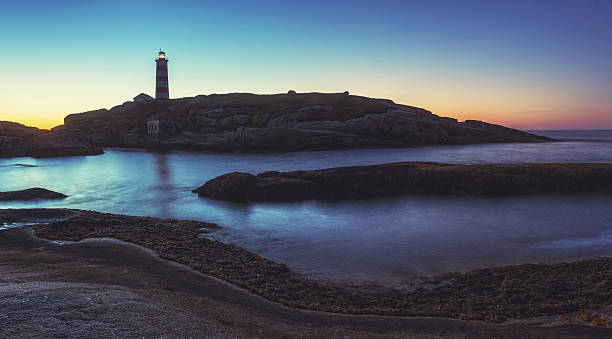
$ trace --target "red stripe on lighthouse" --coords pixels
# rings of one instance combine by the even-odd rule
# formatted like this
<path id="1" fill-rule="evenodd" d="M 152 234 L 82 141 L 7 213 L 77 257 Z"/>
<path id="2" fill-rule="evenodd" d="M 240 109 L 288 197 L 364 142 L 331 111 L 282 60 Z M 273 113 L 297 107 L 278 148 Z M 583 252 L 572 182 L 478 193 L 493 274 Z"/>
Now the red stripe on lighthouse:
<path id="1" fill-rule="evenodd" d="M 156 61 L 156 80 L 155 99 L 169 99 L 168 76 L 168 71 L 167 62 L 169 61 L 162 56 L 163 52 L 160 52 Z"/>

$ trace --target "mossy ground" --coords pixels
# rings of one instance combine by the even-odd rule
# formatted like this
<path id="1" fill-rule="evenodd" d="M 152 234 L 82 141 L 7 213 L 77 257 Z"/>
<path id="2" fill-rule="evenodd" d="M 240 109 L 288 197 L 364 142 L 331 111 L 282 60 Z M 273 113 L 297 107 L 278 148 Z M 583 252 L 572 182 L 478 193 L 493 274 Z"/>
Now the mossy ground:
<path id="1" fill-rule="evenodd" d="M 34 226 L 35 234 L 46 239 L 78 241 L 88 238 L 110 237 L 137 244 L 155 251 L 160 257 L 186 265 L 205 274 L 219 278 L 246 289 L 267 299 L 297 308 L 339 313 L 384 315 L 429 316 L 500 322 L 510 318 L 524 318 L 580 312 L 586 320 L 598 326 L 610 326 L 610 321 L 593 312 L 612 304 L 612 258 L 600 258 L 551 264 L 528 264 L 479 269 L 465 273 L 449 273 L 434 277 L 427 286 L 437 286 L 406 291 L 383 287 L 351 286 L 323 282 L 307 279 L 286 267 L 239 247 L 208 239 L 204 235 L 219 226 L 201 222 L 116 215 L 93 212 L 84 212 L 65 220 Z"/>

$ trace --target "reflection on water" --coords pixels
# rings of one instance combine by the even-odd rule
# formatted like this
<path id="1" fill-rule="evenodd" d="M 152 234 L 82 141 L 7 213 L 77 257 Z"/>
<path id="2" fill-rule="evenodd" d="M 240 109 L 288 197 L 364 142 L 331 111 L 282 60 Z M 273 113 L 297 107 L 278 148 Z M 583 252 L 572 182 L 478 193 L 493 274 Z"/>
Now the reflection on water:
<path id="1" fill-rule="evenodd" d="M 612 162 L 612 133 L 600 133 L 594 136 L 584 132 L 563 133 L 566 142 L 432 147 L 407 149 L 310 152 L 248 155 L 225 154 L 155 153 L 133 150 L 109 150 L 102 156 L 47 159 L 0 159 L 0 191 L 37 187 L 43 187 L 70 195 L 64 201 L 0 202 L 0 208 L 41 207 L 68 207 L 117 213 L 202 220 L 217 223 L 225 228 L 218 234 L 223 240 L 243 246 L 263 255 L 315 276 L 359 280 L 394 280 L 401 277 L 472 268 L 483 265 L 516 262 L 558 260 L 588 256 L 612 254 L 612 196 L 546 196 L 490 198 L 406 196 L 394 198 L 334 202 L 312 201 L 297 203 L 275 203 L 239 204 L 200 198 L 190 191 L 211 178 L 230 171 L 260 172 L 267 170 L 292 170 L 381 163 L 395 161 L 433 161 L 454 163 L 529 162 Z"/>
<path id="2" fill-rule="evenodd" d="M 544 249 L 568 249 L 591 248 L 596 248 L 601 247 L 610 248 L 612 245 L 612 230 L 608 231 L 605 231 L 595 237 L 579 238 L 562 239 L 558 240 L 546 241 L 540 244 L 538 247 Z"/>
<path id="3" fill-rule="evenodd" d="M 153 155 L 155 162 L 157 178 L 157 182 L 156 189 L 158 195 L 164 195 L 171 190 L 171 174 L 169 169 L 168 160 L 168 155 L 164 153 L 154 153 Z M 171 210 L 171 205 L 168 203 L 169 199 L 162 199 L 157 206 L 158 208 L 157 215 L 172 215 Z"/>

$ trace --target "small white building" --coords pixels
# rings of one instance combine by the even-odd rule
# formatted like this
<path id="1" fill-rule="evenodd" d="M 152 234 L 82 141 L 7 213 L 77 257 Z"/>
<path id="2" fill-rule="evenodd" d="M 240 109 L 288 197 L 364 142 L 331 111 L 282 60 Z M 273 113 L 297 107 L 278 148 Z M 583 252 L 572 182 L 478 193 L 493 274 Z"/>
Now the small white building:
<path id="1" fill-rule="evenodd" d="M 150 135 L 159 135 L 159 120 L 147 120 L 147 133 Z"/>

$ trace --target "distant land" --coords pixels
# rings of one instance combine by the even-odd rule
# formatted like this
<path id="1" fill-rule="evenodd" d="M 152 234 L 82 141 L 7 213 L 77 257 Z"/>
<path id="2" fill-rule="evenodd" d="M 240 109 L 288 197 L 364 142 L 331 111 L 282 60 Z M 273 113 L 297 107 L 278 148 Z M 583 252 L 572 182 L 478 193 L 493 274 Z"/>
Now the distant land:
<path id="1" fill-rule="evenodd" d="M 87 138 L 81 137 L 66 128 L 62 125 L 49 130 L 44 130 L 33 127 L 26 126 L 14 122 L 0 121 L 0 158 L 17 157 L 53 157 L 83 155 L 96 155 L 104 153 L 102 148 L 93 146 L 88 142 Z"/>
<path id="2" fill-rule="evenodd" d="M 260 95 L 244 93 L 215 94 L 167 100 L 155 100 L 143 93 L 127 103 L 110 108 L 69 115 L 64 119 L 64 125 L 56 127 L 49 132 L 53 141 L 64 149 L 72 142 L 72 151 L 49 150 L 48 154 L 24 144 L 33 132 L 20 125 L 24 133 L 23 143 L 16 139 L 15 133 L 6 133 L 8 128 L 19 129 L 7 122 L 0 122 L 0 156 L 22 156 L 29 152 L 34 156 L 72 155 L 79 148 L 83 154 L 96 154 L 101 147 L 130 147 L 175 150 L 194 150 L 212 152 L 249 152 L 296 151 L 373 148 L 395 148 L 431 145 L 551 141 L 552 139 L 493 124 L 472 120 L 460 122 L 453 118 L 441 117 L 421 108 L 398 104 L 386 99 L 378 99 L 339 93 L 295 93 L 291 91 L 286 94 Z M 150 130 L 151 122 L 155 123 L 155 130 Z"/>

